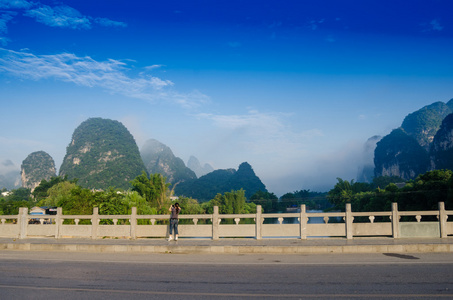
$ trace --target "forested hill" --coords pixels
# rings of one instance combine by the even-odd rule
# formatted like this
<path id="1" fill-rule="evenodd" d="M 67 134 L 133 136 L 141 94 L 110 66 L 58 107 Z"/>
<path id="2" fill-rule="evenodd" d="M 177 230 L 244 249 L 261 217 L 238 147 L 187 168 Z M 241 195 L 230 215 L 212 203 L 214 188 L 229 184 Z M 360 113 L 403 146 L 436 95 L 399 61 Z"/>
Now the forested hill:
<path id="1" fill-rule="evenodd" d="M 194 198 L 200 201 L 207 201 L 212 199 L 219 193 L 229 192 L 233 190 L 245 189 L 245 198 L 249 198 L 258 191 L 267 192 L 266 187 L 256 175 L 249 163 L 245 162 L 239 166 L 238 170 L 230 169 L 216 170 L 201 177 L 199 179 L 187 181 L 176 185 L 175 192 L 178 195 L 190 197 Z"/>
<path id="2" fill-rule="evenodd" d="M 453 166 L 453 156 L 449 155 L 453 152 L 453 138 L 448 132 L 448 128 L 451 128 L 451 124 L 453 109 L 453 98 L 446 103 L 438 102 L 426 106 L 406 116 L 400 127 L 394 130 L 377 143 L 374 155 L 374 176 L 396 176 L 406 180 L 414 179 L 419 175 L 429 171 Z M 440 129 L 443 125 L 443 131 Z"/>
<path id="3" fill-rule="evenodd" d="M 65 157 L 61 166 L 59 175 L 62 176 L 68 175 L 68 179 L 78 179 L 78 184 L 83 187 L 97 189 L 106 189 L 113 187 L 127 189 L 131 188 L 130 181 L 145 171 L 145 167 L 140 155 L 137 145 L 133 137 L 124 125 L 120 122 L 108 119 L 96 118 L 90 118 L 79 125 L 74 131 L 71 142 L 67 148 Z"/>
<path id="4" fill-rule="evenodd" d="M 22 163 L 21 168 L 21 175 L 22 187 L 29 188 L 33 191 L 34 188 L 38 186 L 43 179 L 48 180 L 52 177 L 56 177 L 56 170 L 55 163 L 52 157 L 47 153 L 43 151 L 38 151 L 30 154 L 27 157 Z"/>

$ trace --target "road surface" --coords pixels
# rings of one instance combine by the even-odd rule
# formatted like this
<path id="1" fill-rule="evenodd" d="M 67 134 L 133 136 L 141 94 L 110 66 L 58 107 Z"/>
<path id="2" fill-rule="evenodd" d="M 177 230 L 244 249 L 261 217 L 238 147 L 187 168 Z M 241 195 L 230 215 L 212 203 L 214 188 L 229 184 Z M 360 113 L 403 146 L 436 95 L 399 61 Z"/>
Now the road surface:
<path id="1" fill-rule="evenodd" d="M 129 299 L 137 297 L 148 299 L 410 299 L 453 299 L 453 254 L 444 253 L 422 254 L 341 254 L 309 255 L 213 255 L 96 253 L 0 251 L 0 299 Z"/>

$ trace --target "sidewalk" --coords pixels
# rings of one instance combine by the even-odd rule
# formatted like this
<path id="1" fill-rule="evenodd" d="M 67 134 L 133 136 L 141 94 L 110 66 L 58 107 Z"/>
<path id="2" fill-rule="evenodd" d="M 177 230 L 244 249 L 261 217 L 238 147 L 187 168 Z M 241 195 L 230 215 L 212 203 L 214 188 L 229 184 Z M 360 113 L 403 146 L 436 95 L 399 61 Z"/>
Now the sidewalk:
<path id="1" fill-rule="evenodd" d="M 214 241 L 210 239 L 187 239 L 181 238 L 177 241 L 168 242 L 164 239 L 139 239 L 135 240 L 123 239 L 78 239 L 30 238 L 26 239 L 0 238 L 0 251 L 20 250 L 25 251 L 57 251 L 80 252 L 101 252 L 120 253 L 124 252 L 198 254 L 251 254 L 255 253 L 266 254 L 311 254 L 346 253 L 411 253 L 444 252 L 453 253 L 453 237 L 428 239 L 404 239 L 382 238 L 356 238 L 350 240 L 339 238 L 311 238 L 306 240 L 294 239 L 265 239 L 259 240 L 244 238 L 225 238 Z"/>

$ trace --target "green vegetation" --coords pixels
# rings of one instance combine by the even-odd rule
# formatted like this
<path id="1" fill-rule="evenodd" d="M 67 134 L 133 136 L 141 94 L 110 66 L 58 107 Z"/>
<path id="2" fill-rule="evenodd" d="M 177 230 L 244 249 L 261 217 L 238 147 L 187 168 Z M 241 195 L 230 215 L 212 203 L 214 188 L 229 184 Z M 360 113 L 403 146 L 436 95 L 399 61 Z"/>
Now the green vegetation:
<path id="1" fill-rule="evenodd" d="M 397 202 L 399 210 L 407 211 L 422 210 L 434 210 L 438 209 L 438 202 L 445 202 L 446 209 L 453 210 L 453 178 L 451 170 L 434 170 L 418 176 L 415 180 L 411 180 L 399 186 L 395 183 L 401 182 L 401 179 L 388 183 L 384 188 L 377 186 L 378 183 L 388 181 L 390 178 L 383 180 L 377 178 L 373 184 L 350 182 L 338 178 L 338 182 L 333 189 L 329 191 L 327 197 L 337 210 L 344 210 L 345 203 L 351 203 L 352 211 L 387 211 L 391 210 L 391 202 Z"/>
<path id="2" fill-rule="evenodd" d="M 403 129 L 399 128 L 394 130 L 377 143 L 374 160 L 376 177 L 388 175 L 397 172 L 400 177 L 406 179 L 406 180 L 415 178 L 419 174 L 421 174 L 427 171 L 430 165 L 428 153 L 423 147 L 419 145 L 415 139 L 409 136 Z"/>
<path id="3" fill-rule="evenodd" d="M 452 112 L 448 105 L 442 102 L 436 102 L 432 104 L 427 106 L 426 106 L 421 109 L 410 114 L 405 118 L 401 126 L 407 134 L 415 138 L 419 145 L 425 148 L 426 151 L 429 151 L 429 146 L 432 139 L 436 133 L 439 129 L 443 119 Z"/>
<path id="4" fill-rule="evenodd" d="M 28 155 L 26 159 L 22 163 L 21 167 L 23 174 L 23 186 L 27 188 L 33 188 L 40 182 L 44 179 L 46 180 L 52 177 L 56 176 L 56 171 L 55 164 L 53 159 L 50 155 L 43 151 L 37 151 L 39 152 L 34 152 Z"/>
<path id="5" fill-rule="evenodd" d="M 168 214 L 168 208 L 171 202 L 170 197 L 174 191 L 168 189 L 170 185 L 161 174 L 153 174 L 149 176 L 144 172 L 130 182 L 133 188 L 127 191 L 119 189 L 109 188 L 104 191 L 87 189 L 77 184 L 77 180 L 70 181 L 65 177 L 53 177 L 50 181 L 42 180 L 40 184 L 31 195 L 30 190 L 22 188 L 12 191 L 10 195 L 4 198 L 0 198 L 0 214 L 13 215 L 18 213 L 18 207 L 44 206 L 49 207 L 62 207 L 63 214 L 70 215 L 91 215 L 94 207 L 98 207 L 100 215 L 126 215 L 131 213 L 132 207 L 137 207 L 138 215 Z M 179 202 L 182 209 L 181 214 L 197 214 L 212 213 L 214 205 L 218 205 L 220 213 L 251 213 L 256 212 L 256 205 L 252 203 L 246 203 L 245 190 L 239 190 L 216 195 L 211 201 L 201 204 L 195 199 L 184 197 L 174 200 Z M 102 220 L 102 224 L 110 224 L 113 220 Z M 149 220 L 139 220 L 139 224 L 146 224 Z M 119 220 L 120 224 L 126 220 Z M 80 224 L 87 222 L 82 220 Z"/>
<path id="6" fill-rule="evenodd" d="M 436 134 L 433 140 L 431 148 L 431 158 L 434 165 L 436 169 L 449 169 L 453 170 L 453 138 L 452 134 L 453 126 L 453 114 L 449 114 L 442 122 L 442 124 L 439 130 Z"/>
<path id="7" fill-rule="evenodd" d="M 153 174 L 148 178 L 147 174 L 143 171 L 141 175 L 137 176 L 131 183 L 133 187 L 132 191 L 136 191 L 141 197 L 143 197 L 150 207 L 154 207 L 160 212 L 165 212 L 167 208 L 168 196 L 168 188 L 170 184 L 166 182 L 166 178 L 159 174 Z"/>
<path id="8" fill-rule="evenodd" d="M 107 189 L 111 187 L 121 188 L 126 190 L 130 188 L 130 181 L 146 170 L 134 139 L 124 125 L 117 121 L 99 118 L 92 118 L 85 121 L 79 125 L 74 132 L 71 143 L 67 148 L 67 152 L 60 169 L 60 176 L 66 176 L 70 179 L 78 178 L 78 184 L 83 187 L 94 189 Z"/>
<path id="9" fill-rule="evenodd" d="M 11 192 L 8 196 L 0 198 L 0 215 L 17 215 L 20 207 L 28 207 L 28 208 L 32 207 L 33 202 L 30 193 L 30 189 L 26 188 L 20 188 L 11 191 Z"/>
<path id="10" fill-rule="evenodd" d="M 214 198 L 219 193 L 225 193 L 232 190 L 238 190 L 243 189 L 245 193 L 245 197 L 249 198 L 258 191 L 267 191 L 264 184 L 261 181 L 255 174 L 251 166 L 246 161 L 239 166 L 237 171 L 233 169 L 216 170 L 199 178 L 199 179 L 186 181 L 179 184 L 175 187 L 175 194 L 182 195 L 198 199 L 199 201 L 204 202 Z"/>

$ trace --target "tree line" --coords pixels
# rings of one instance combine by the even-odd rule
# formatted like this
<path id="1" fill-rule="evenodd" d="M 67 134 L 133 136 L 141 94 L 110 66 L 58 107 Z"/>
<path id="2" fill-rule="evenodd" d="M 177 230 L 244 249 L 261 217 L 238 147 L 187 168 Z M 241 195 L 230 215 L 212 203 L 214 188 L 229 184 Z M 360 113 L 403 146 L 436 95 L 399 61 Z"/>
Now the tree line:
<path id="1" fill-rule="evenodd" d="M 259 191 L 247 199 L 243 189 L 218 194 L 209 201 L 201 203 L 195 199 L 189 197 L 179 196 L 175 201 L 174 190 L 161 174 L 148 174 L 144 172 L 131 181 L 132 189 L 124 190 L 111 187 L 106 190 L 93 190 L 84 188 L 77 184 L 77 179 L 69 180 L 65 177 L 56 176 L 47 181 L 43 179 L 31 194 L 30 189 L 20 188 L 13 190 L 6 196 L 0 197 L 0 215 L 13 215 L 18 213 L 19 207 L 62 207 L 64 214 L 92 214 L 93 208 L 97 206 L 101 215 L 130 214 L 133 207 L 137 207 L 137 213 L 142 215 L 155 214 L 167 214 L 169 205 L 177 200 L 182 208 L 182 214 L 212 214 L 214 206 L 218 206 L 221 214 L 235 214 L 256 213 L 256 205 L 261 205 L 265 213 L 285 212 L 287 208 L 296 208 L 303 204 L 307 205 L 308 209 L 331 210 L 344 210 L 345 204 L 350 202 L 353 211 L 390 211 L 392 202 L 397 202 L 400 210 L 436 210 L 439 201 L 445 202 L 446 209 L 453 209 L 453 178 L 451 170 L 436 170 L 419 175 L 416 179 L 404 182 L 401 178 L 385 176 L 374 178 L 372 183 L 357 182 L 345 180 L 338 178 L 334 188 L 325 193 L 303 190 L 287 193 L 278 198 L 274 193 Z"/>
<path id="2" fill-rule="evenodd" d="M 428 210 L 434 210 L 438 209 L 438 202 L 444 202 L 447 210 L 453 209 L 453 178 L 451 170 L 433 170 L 417 176 L 414 180 L 404 181 L 398 177 L 394 177 L 384 176 L 375 178 L 372 183 L 354 182 L 354 180 L 349 181 L 337 178 L 338 182 L 328 193 L 327 197 L 337 210 L 344 210 L 345 203 L 351 203 L 351 207 L 353 211 L 389 211 L 393 202 L 398 203 L 398 209 L 407 211 Z"/>

